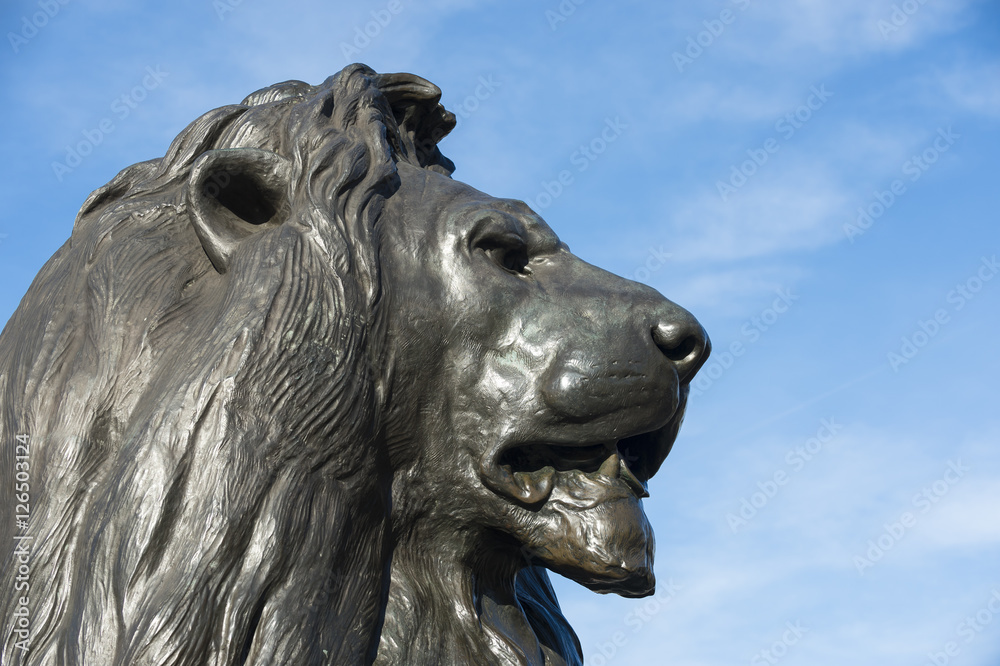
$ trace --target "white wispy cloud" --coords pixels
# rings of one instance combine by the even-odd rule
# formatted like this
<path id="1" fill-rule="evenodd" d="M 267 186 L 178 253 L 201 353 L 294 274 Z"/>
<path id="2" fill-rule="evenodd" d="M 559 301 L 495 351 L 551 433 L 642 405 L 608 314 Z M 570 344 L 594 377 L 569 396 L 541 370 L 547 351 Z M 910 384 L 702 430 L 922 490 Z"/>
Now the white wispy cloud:
<path id="1" fill-rule="evenodd" d="M 938 83 L 943 90 L 950 105 L 978 114 L 994 117 L 1000 116 L 1000 61 L 995 60 L 972 65 L 960 64 L 950 69 L 936 72 Z"/>
<path id="2" fill-rule="evenodd" d="M 801 103 L 799 91 L 793 83 L 778 90 L 766 90 L 750 85 L 727 85 L 720 81 L 695 80 L 690 82 L 684 81 L 662 92 L 662 102 L 650 111 L 668 128 L 678 123 L 703 122 L 707 120 L 727 122 L 760 122 L 770 126 L 784 114 Z"/>
<path id="3" fill-rule="evenodd" d="M 1000 516 L 1000 474 L 975 476 L 948 493 L 951 497 L 941 498 L 941 506 L 927 517 L 925 529 L 920 534 L 919 545 L 936 550 L 964 550 L 981 547 L 1000 546 L 1000 520 L 983 520 L 984 516 Z M 974 469 L 970 474 L 976 474 Z"/>
<path id="4" fill-rule="evenodd" d="M 835 179 L 821 164 L 776 178 L 760 176 L 765 182 L 753 182 L 723 201 L 718 191 L 705 191 L 680 205 L 670 216 L 676 236 L 675 254 L 681 262 L 728 261 L 774 254 L 794 250 L 813 249 L 838 240 L 842 233 L 838 213 L 843 212 L 848 201 L 847 193 L 838 187 Z M 721 180 L 730 174 L 721 174 Z"/>
<path id="5" fill-rule="evenodd" d="M 801 268 L 795 266 L 770 264 L 766 266 L 717 270 L 697 273 L 687 278 L 665 277 L 661 279 L 657 276 L 647 281 L 671 299 L 702 316 L 709 314 L 718 317 L 744 318 L 760 311 L 760 295 L 765 294 L 770 295 L 778 289 L 788 288 L 800 278 L 803 272 Z"/>
<path id="6" fill-rule="evenodd" d="M 743 40 L 735 40 L 734 48 L 742 56 L 757 62 L 779 62 L 803 66 L 824 58 L 851 59 L 875 53 L 913 48 L 937 34 L 952 32 L 961 27 L 971 18 L 968 10 L 972 2 L 961 0 L 948 3 L 921 2 L 903 3 L 892 0 L 848 0 L 836 3 L 813 0 L 785 0 L 771 3 L 755 2 L 745 11 L 746 21 L 760 32 L 749 32 Z M 760 50 L 759 45 L 765 33 L 770 48 Z M 907 4 L 907 12 L 900 7 Z"/>

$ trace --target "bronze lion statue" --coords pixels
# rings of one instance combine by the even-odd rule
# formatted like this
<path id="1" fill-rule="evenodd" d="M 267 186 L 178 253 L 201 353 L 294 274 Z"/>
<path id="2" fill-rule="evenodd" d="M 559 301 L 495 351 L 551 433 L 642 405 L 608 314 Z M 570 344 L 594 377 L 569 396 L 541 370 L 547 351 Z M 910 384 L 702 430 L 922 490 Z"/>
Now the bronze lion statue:
<path id="1" fill-rule="evenodd" d="M 691 380 L 709 353 L 709 340 L 695 318 L 651 289 L 580 261 L 524 202 L 488 196 L 450 177 L 453 167 L 436 145 L 456 124 L 433 84 L 410 74 L 380 74 L 355 64 L 315 87 L 296 81 L 277 84 L 197 118 L 175 139 L 164 157 L 130 166 L 85 201 L 68 242 L 45 264 L 0 337 L 0 424 L 5 437 L 0 494 L 18 518 L 3 520 L 3 665 L 216 666 L 279 664 L 582 664 L 580 644 L 561 613 L 545 569 L 556 571 L 596 591 L 639 597 L 653 593 L 653 537 L 640 501 L 678 433 Z"/>

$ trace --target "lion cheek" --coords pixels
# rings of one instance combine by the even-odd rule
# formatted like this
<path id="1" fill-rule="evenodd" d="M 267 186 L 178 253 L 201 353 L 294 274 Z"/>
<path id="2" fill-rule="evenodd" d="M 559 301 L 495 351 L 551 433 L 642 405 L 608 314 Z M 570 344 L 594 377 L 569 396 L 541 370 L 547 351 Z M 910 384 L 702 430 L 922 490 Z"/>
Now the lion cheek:
<path id="1" fill-rule="evenodd" d="M 587 508 L 582 508 L 554 501 L 548 502 L 539 513 L 544 515 L 543 523 L 533 530 L 526 544 L 527 550 L 544 562 L 548 568 L 575 581 L 596 592 L 603 593 L 615 593 L 625 597 L 645 597 L 655 592 L 655 579 L 653 567 L 655 545 L 653 531 L 637 498 L 624 496 Z"/>

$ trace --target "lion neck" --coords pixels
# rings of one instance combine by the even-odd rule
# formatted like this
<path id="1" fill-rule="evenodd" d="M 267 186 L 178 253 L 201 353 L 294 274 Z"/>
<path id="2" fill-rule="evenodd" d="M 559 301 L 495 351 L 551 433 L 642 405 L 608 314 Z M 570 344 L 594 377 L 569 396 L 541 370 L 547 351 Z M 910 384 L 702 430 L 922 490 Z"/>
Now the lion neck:
<path id="1" fill-rule="evenodd" d="M 560 658 L 541 646 L 516 597 L 515 580 L 519 568 L 516 561 L 501 558 L 480 545 L 462 545 L 460 538 L 442 543 L 439 532 L 437 538 L 431 541 L 415 538 L 397 545 L 393 558 L 389 597 L 376 665 L 383 666 L 409 664 L 450 664 L 552 666 L 565 664 Z"/>

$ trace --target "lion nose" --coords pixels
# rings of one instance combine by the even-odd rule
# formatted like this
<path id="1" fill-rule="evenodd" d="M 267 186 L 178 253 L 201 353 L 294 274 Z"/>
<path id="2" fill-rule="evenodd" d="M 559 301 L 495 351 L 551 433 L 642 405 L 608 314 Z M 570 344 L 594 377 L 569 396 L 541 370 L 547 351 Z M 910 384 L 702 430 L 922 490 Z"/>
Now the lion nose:
<path id="1" fill-rule="evenodd" d="M 685 310 L 675 306 L 669 316 L 664 318 L 652 328 L 652 336 L 653 340 L 662 353 L 674 363 L 681 383 L 690 382 L 708 358 L 711 348 L 711 344 L 707 334 L 695 317 Z"/>

